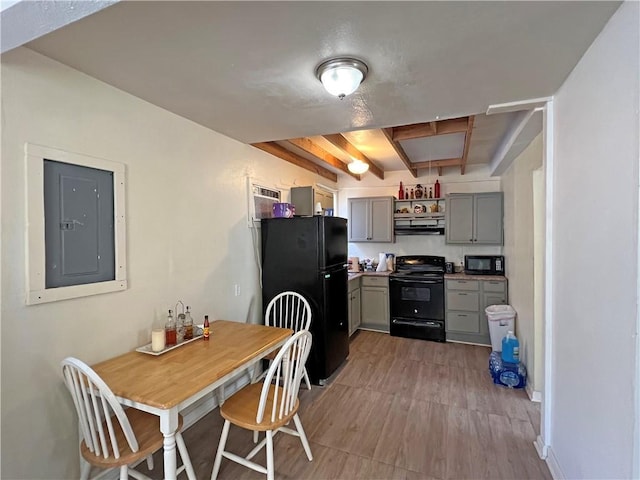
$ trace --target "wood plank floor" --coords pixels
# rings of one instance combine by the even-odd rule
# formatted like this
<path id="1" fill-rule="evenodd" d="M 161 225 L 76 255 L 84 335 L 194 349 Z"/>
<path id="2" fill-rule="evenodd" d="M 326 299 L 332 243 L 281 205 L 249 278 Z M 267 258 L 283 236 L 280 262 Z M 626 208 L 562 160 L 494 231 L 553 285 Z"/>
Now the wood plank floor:
<path id="1" fill-rule="evenodd" d="M 300 416 L 314 455 L 314 462 L 308 462 L 298 438 L 280 433 L 274 439 L 276 479 L 552 479 L 547 466 L 537 455 L 533 445 L 540 423 L 539 404 L 530 403 L 524 390 L 512 390 L 493 385 L 488 372 L 489 348 L 451 343 L 446 344 L 399 338 L 375 332 L 361 331 L 352 337 L 349 359 L 327 386 L 300 390 Z M 209 479 L 220 435 L 223 422 L 217 408 L 183 433 L 198 479 Z M 227 445 L 235 453 L 245 455 L 253 448 L 252 433 L 232 426 Z M 223 458 L 219 479 L 265 479 L 262 475 Z M 154 478 L 162 478 L 162 457 L 160 451 L 154 456 L 157 467 L 150 473 L 144 465 L 137 468 Z M 255 460 L 266 466 L 265 453 L 261 452 Z"/>

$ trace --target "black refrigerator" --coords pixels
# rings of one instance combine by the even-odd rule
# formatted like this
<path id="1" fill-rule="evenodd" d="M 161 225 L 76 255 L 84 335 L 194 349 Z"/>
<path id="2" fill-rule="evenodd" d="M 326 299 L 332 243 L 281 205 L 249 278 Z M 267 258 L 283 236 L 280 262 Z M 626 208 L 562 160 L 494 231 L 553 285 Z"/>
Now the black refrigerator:
<path id="1" fill-rule="evenodd" d="M 307 365 L 307 369 L 312 383 L 322 385 L 347 358 L 349 350 L 347 292 L 348 288 L 347 257 L 347 220 L 339 217 L 315 216 L 307 217 L 261 219 L 262 271 L 262 293 L 263 313 L 271 299 L 281 292 L 290 290 L 302 294 L 309 302 L 312 313 L 310 329 L 313 339 L 312 346 Z"/>

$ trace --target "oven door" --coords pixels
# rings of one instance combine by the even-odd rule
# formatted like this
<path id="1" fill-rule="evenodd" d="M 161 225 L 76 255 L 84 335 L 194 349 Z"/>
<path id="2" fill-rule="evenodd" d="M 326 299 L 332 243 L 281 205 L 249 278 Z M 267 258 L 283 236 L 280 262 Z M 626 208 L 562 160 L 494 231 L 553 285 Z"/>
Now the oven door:
<path id="1" fill-rule="evenodd" d="M 419 279 L 410 279 L 391 276 L 389 280 L 390 296 L 390 312 L 392 318 L 436 320 L 444 321 L 444 282 L 442 278 Z"/>

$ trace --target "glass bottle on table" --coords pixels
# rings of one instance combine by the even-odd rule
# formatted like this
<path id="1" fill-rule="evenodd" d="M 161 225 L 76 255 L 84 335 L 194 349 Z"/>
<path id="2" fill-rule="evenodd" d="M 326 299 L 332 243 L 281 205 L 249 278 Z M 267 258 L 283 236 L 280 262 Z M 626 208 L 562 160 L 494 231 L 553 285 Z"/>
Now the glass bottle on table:
<path id="1" fill-rule="evenodd" d="M 166 347 L 176 345 L 177 341 L 176 323 L 173 316 L 173 311 L 169 309 L 167 320 L 165 326 L 165 340 Z"/>
<path id="2" fill-rule="evenodd" d="M 203 338 L 208 341 L 210 336 L 210 326 L 209 322 L 208 315 L 204 315 L 203 332 Z"/>
<path id="3" fill-rule="evenodd" d="M 185 324 L 184 326 L 186 315 L 183 313 L 177 315 L 176 329 L 176 333 L 177 343 L 181 343 L 184 341 L 185 329 Z"/>
<path id="4" fill-rule="evenodd" d="M 191 315 L 190 308 L 188 305 L 186 308 L 184 324 L 184 341 L 193 339 L 193 320 Z"/>

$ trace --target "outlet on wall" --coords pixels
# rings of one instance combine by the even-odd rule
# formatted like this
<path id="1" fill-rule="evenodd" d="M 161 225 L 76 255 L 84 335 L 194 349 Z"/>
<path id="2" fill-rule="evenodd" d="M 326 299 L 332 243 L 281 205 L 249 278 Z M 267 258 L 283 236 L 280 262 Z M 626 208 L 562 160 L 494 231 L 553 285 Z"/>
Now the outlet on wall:
<path id="1" fill-rule="evenodd" d="M 235 284 L 234 287 L 234 292 L 235 296 L 240 296 L 240 291 L 241 293 L 240 286 L 237 284 Z"/>

